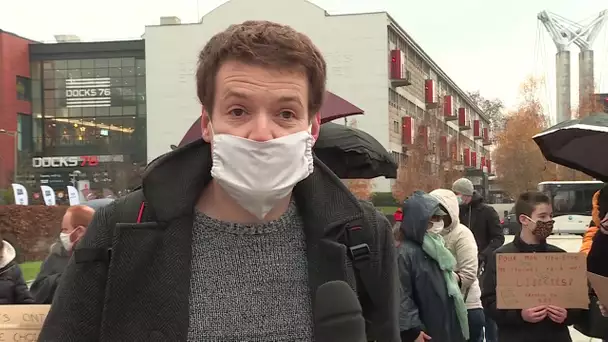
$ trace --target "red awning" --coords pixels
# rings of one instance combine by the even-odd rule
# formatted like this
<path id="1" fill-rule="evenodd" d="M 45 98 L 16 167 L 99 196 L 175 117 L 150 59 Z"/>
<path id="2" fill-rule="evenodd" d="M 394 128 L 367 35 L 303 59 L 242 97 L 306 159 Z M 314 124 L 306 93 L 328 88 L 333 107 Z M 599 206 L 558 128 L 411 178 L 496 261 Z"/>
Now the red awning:
<path id="1" fill-rule="evenodd" d="M 321 119 L 321 123 L 329 122 L 336 119 L 354 115 L 364 114 L 363 110 L 344 99 L 328 91 L 327 90 L 325 100 L 320 111 Z M 182 146 L 198 139 L 202 136 L 201 121 L 200 116 L 191 126 L 182 139 L 178 146 Z"/>

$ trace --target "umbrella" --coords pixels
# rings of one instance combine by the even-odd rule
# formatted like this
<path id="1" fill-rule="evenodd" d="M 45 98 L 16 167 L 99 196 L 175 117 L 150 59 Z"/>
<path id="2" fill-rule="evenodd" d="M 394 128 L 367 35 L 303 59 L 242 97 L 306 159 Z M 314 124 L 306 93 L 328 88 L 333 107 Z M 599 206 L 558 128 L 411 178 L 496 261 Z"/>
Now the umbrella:
<path id="1" fill-rule="evenodd" d="M 322 123 L 349 116 L 363 114 L 363 110 L 342 98 L 330 92 L 326 92 L 323 104 L 320 110 L 321 122 Z M 202 136 L 201 123 L 201 118 L 199 116 L 186 133 L 179 144 L 180 147 L 198 139 Z"/>
<path id="2" fill-rule="evenodd" d="M 608 181 L 608 159 L 604 158 L 601 153 L 593 153 L 593 151 L 600 151 L 606 146 L 608 146 L 608 114 L 604 113 L 596 113 L 581 119 L 575 119 L 562 122 L 534 136 L 533 138 L 547 160 L 566 167 L 583 172 L 601 181 Z"/>
<path id="3" fill-rule="evenodd" d="M 397 172 L 397 165 L 388 151 L 373 137 L 364 131 L 354 128 L 329 122 L 322 125 L 320 131 L 318 139 L 314 145 L 313 150 L 319 159 L 325 163 L 339 178 L 346 179 L 368 179 L 383 176 L 387 178 L 396 178 Z"/>
<path id="4" fill-rule="evenodd" d="M 320 110 L 321 123 L 328 122 L 340 118 L 347 117 L 347 116 L 363 114 L 363 110 L 354 105 L 348 101 L 328 91 L 327 90 L 323 104 Z"/>

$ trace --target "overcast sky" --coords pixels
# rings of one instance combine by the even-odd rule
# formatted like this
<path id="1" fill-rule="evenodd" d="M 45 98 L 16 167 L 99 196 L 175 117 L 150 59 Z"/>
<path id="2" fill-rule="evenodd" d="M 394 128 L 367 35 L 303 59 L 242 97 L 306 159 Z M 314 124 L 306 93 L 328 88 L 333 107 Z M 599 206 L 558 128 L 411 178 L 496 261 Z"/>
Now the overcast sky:
<path id="1" fill-rule="evenodd" d="M 313 2 L 333 14 L 379 11 L 388 11 L 399 23 L 458 85 L 465 90 L 480 90 L 483 96 L 500 98 L 510 106 L 516 105 L 520 83 L 529 75 L 533 74 L 547 79 L 545 94 L 554 99 L 555 47 L 549 35 L 536 18 L 538 12 L 548 10 L 574 21 L 582 21 L 598 15 L 601 10 L 608 9 L 608 1 L 604 0 L 441 0 L 427 1 L 379 0 L 314 0 Z M 143 34 L 145 25 L 157 25 L 161 16 L 178 16 L 185 22 L 193 22 L 226 0 L 107 0 L 101 1 L 55 0 L 3 0 L 0 15 L 0 28 L 35 40 L 53 41 L 53 34 L 75 34 L 86 40 L 103 40 L 137 38 Z M 595 77 L 599 92 L 608 92 L 608 28 L 604 28 L 594 44 L 595 56 Z M 572 65 L 573 103 L 577 102 L 578 58 L 578 48 L 572 47 Z"/>

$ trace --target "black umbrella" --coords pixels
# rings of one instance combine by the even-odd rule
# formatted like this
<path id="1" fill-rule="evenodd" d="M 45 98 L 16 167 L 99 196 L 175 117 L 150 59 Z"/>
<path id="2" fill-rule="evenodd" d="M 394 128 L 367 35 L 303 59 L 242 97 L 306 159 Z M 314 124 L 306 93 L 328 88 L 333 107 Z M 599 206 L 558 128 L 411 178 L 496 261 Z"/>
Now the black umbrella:
<path id="1" fill-rule="evenodd" d="M 581 119 L 575 119 L 566 121 L 558 124 L 532 137 L 541 150 L 544 156 L 547 160 L 566 167 L 583 172 L 597 179 L 605 182 L 608 181 L 608 160 L 603 153 L 604 149 L 608 144 L 608 114 L 604 113 L 596 113 Z"/>
<path id="2" fill-rule="evenodd" d="M 397 165 L 388 151 L 373 137 L 364 131 L 354 128 L 330 122 L 321 125 L 319 136 L 313 149 L 318 158 L 322 160 L 340 179 L 369 179 L 381 176 L 388 178 L 396 178 L 397 172 Z"/>

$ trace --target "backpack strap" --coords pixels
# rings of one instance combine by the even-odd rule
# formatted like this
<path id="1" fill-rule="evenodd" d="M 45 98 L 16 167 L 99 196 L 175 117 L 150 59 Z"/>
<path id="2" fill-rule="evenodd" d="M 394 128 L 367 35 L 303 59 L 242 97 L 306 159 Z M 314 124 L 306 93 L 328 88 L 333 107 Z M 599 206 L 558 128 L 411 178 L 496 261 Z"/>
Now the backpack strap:
<path id="1" fill-rule="evenodd" d="M 374 276 L 371 272 L 371 253 L 370 244 L 375 236 L 373 234 L 374 228 L 367 219 L 376 215 L 375 208 L 369 203 L 360 201 L 365 213 L 363 220 L 349 223 L 346 227 L 345 232 L 345 239 L 344 244 L 346 244 L 348 256 L 352 263 L 357 283 L 357 291 L 360 299 L 369 300 L 369 296 L 367 290 L 373 289 Z"/>

